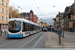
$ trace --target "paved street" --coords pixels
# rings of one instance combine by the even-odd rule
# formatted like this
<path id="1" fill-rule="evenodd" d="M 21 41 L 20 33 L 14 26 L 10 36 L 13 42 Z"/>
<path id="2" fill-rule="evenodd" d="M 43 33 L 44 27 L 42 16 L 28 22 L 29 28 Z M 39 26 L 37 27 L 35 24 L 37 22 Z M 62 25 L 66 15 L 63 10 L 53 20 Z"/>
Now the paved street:
<path id="1" fill-rule="evenodd" d="M 23 48 L 44 48 L 45 38 L 47 32 L 42 32 L 35 34 L 24 38 L 22 39 L 7 39 L 7 38 L 3 40 L 0 40 L 0 48 L 20 48 L 18 49 Z"/>
<path id="2" fill-rule="evenodd" d="M 70 32 L 66 32 L 65 30 L 64 35 L 64 36 L 74 43 L 75 43 L 75 33 Z"/>
<path id="3" fill-rule="evenodd" d="M 54 32 L 50 32 L 49 31 L 45 32 L 40 32 L 27 37 L 20 39 L 7 39 L 6 36 L 2 37 L 0 37 L 0 38 L 4 38 L 2 39 L 0 39 L 0 48 L 16 48 L 20 49 L 25 48 L 75 48 L 75 38 L 74 40 L 75 37 L 74 36 L 75 34 L 70 33 L 72 34 L 69 33 L 71 32 L 65 32 L 65 37 L 63 37 L 65 38 L 61 37 L 61 44 L 59 44 L 59 35 Z"/>

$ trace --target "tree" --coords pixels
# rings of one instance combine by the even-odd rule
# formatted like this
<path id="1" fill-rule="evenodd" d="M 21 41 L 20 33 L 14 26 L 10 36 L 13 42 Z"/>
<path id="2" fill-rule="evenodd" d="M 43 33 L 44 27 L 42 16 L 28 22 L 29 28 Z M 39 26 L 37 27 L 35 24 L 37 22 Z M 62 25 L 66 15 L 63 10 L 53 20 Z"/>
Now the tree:
<path id="1" fill-rule="evenodd" d="M 9 9 L 9 18 L 20 18 L 21 16 L 18 9 L 16 9 L 12 6 L 10 6 Z"/>

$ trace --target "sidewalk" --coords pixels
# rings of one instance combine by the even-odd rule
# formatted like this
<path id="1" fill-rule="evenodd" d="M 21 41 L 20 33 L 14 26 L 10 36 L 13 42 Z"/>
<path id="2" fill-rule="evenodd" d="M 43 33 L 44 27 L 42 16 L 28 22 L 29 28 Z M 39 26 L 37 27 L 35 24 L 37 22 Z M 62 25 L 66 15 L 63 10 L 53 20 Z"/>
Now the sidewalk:
<path id="1" fill-rule="evenodd" d="M 3 32 L 1 33 L 0 31 L 0 40 L 6 39 L 7 37 L 7 33 Z"/>
<path id="2" fill-rule="evenodd" d="M 59 35 L 53 32 L 47 32 L 45 40 L 45 48 L 75 48 L 75 43 L 73 43 L 68 39 L 65 37 L 63 37 L 65 38 L 61 37 L 61 44 L 59 44 Z"/>
<path id="3" fill-rule="evenodd" d="M 0 40 L 6 39 L 8 37 L 6 36 L 0 36 Z"/>
<path id="4" fill-rule="evenodd" d="M 70 34 L 75 35 L 75 32 L 71 32 L 65 31 L 63 32 L 66 33 Z"/>

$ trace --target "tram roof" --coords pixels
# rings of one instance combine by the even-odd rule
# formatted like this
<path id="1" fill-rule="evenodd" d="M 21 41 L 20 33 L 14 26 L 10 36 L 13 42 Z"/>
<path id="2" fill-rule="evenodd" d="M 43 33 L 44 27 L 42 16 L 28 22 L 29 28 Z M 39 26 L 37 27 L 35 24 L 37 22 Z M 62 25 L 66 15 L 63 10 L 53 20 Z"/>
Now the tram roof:
<path id="1" fill-rule="evenodd" d="M 40 25 L 35 23 L 23 18 L 13 18 L 9 19 L 8 23 L 10 21 L 15 21 L 13 20 L 17 21 L 15 20 L 22 21 L 28 23 L 39 26 L 42 26 Z"/>

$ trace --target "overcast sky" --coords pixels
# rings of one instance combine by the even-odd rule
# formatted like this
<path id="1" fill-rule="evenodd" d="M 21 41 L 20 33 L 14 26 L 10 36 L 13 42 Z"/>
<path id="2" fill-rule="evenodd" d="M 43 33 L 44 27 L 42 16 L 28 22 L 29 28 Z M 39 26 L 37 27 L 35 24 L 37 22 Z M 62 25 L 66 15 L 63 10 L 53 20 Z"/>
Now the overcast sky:
<path id="1" fill-rule="evenodd" d="M 43 18 L 41 19 L 50 19 L 54 18 L 59 11 L 62 12 L 64 12 L 66 6 L 69 6 L 73 4 L 74 2 L 74 0 L 9 0 L 10 2 L 9 6 L 10 5 L 12 5 L 16 8 L 18 7 L 15 5 L 21 6 L 19 7 L 24 8 L 22 9 L 18 8 L 21 14 L 21 12 L 30 12 L 28 11 L 33 10 L 34 14 L 36 14 L 39 18 L 39 19 Z M 37 8 L 38 6 L 39 8 L 40 9 Z M 12 2 L 13 2 L 13 3 L 12 4 Z M 53 7 L 54 6 L 56 7 Z"/>

